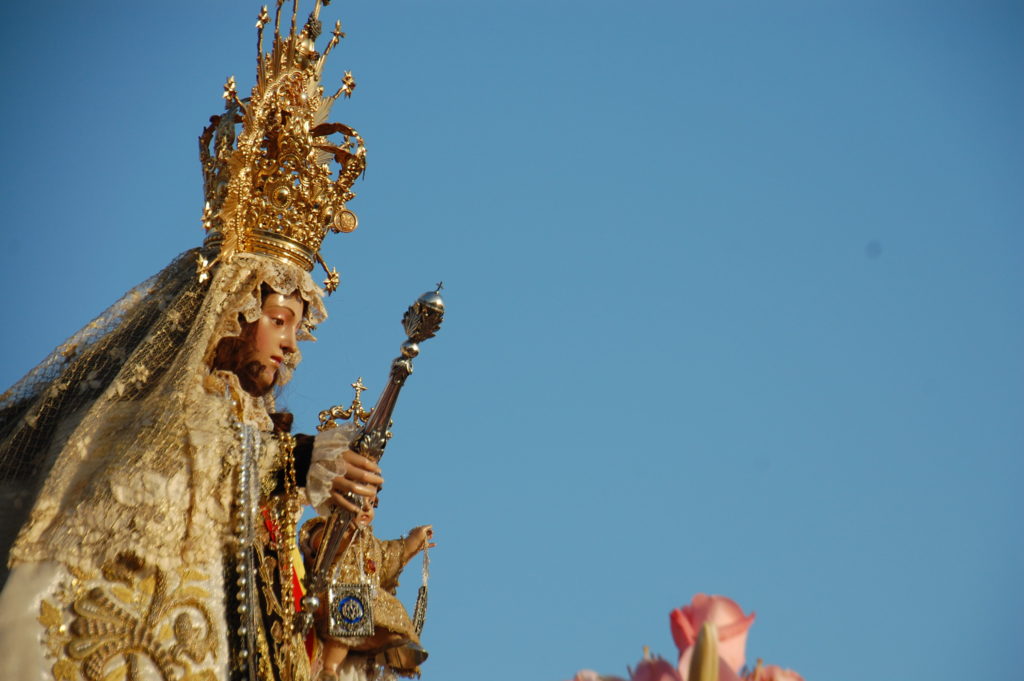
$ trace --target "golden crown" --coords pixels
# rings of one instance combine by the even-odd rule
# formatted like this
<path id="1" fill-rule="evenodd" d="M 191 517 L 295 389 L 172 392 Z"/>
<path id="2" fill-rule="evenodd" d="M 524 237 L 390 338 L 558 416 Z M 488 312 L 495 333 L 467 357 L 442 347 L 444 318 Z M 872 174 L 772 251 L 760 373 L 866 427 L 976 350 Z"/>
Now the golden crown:
<path id="1" fill-rule="evenodd" d="M 272 50 L 263 53 L 264 27 L 271 21 L 266 5 L 261 9 L 257 22 L 257 78 L 249 100 L 239 99 L 233 76 L 224 85 L 225 113 L 214 117 L 199 139 L 204 181 L 203 225 L 208 234 L 204 244 L 219 251 L 212 262 L 200 256 L 199 272 L 204 279 L 215 262 L 230 259 L 235 252 L 261 253 L 310 269 L 319 261 L 329 276 L 324 284 L 329 294 L 337 288 L 339 275 L 325 264 L 318 251 L 327 231 L 349 232 L 357 228 L 358 220 L 345 204 L 355 196 L 350 187 L 365 169 L 366 153 L 363 138 L 348 125 L 326 122 L 331 107 L 341 95 L 350 96 L 356 84 L 350 72 L 345 72 L 340 88 L 327 98 L 320 80 L 326 59 L 344 35 L 338 22 L 322 55 L 314 47 L 321 32 L 320 11 L 331 0 L 318 0 L 303 28 L 297 29 L 298 0 L 293 0 L 290 32 L 282 37 L 280 30 L 283 0 L 277 0 Z M 330 138 L 338 133 L 343 138 L 336 142 Z M 335 178 L 332 163 L 339 167 Z"/>

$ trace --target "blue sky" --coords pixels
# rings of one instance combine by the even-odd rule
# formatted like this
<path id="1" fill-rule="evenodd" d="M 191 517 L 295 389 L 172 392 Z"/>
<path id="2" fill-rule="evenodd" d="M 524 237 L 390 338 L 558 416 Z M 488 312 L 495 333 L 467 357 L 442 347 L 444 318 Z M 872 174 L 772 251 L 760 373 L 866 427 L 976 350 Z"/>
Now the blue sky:
<path id="1" fill-rule="evenodd" d="M 450 312 L 439 337 L 426 343 L 396 413 L 377 532 L 392 537 L 423 521 L 436 524 L 424 679 L 567 679 L 582 666 L 621 675 L 646 646 L 672 657 L 667 613 L 700 591 L 726 594 L 757 613 L 747 655 L 796 669 L 810 680 L 1019 677 L 1024 450 L 1024 131 L 1024 6 L 1014 2 L 672 2 L 400 0 L 332 3 L 323 18 L 341 18 L 348 36 L 330 60 L 329 79 L 352 69 L 359 86 L 331 117 L 355 126 L 367 139 L 369 168 L 352 204 L 361 228 L 326 245 L 325 256 L 342 272 L 342 288 L 284 399 L 308 432 L 319 409 L 350 398 L 349 382 L 362 375 L 375 395 L 402 340 L 399 319 L 408 302 L 443 278 Z M 6 244 L 0 255 L 8 296 L 1 382 L 11 383 L 127 289 L 200 241 L 201 181 L 195 141 L 208 117 L 219 111 L 225 77 L 251 87 L 258 3 L 20 3 L 7 9 L 0 34 L 4 81 Z M 412 566 L 401 593 L 412 603 L 419 570 Z"/>

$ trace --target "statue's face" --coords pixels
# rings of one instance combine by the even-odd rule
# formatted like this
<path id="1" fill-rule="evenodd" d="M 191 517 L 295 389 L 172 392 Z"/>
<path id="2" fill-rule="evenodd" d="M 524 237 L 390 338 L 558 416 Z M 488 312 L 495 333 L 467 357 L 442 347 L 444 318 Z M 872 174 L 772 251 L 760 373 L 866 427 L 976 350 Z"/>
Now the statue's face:
<path id="1" fill-rule="evenodd" d="M 378 505 L 378 498 L 375 494 L 372 499 L 364 500 L 361 512 L 356 517 L 355 521 L 359 526 L 364 527 L 371 525 L 375 517 L 375 510 Z"/>
<path id="2" fill-rule="evenodd" d="M 259 370 L 253 377 L 261 390 L 268 390 L 274 383 L 280 366 L 287 356 L 297 350 L 297 335 L 301 326 L 304 308 L 303 302 L 297 294 L 285 295 L 274 292 L 267 295 L 263 302 L 262 313 L 256 324 L 253 340 L 254 360 L 259 363 Z"/>

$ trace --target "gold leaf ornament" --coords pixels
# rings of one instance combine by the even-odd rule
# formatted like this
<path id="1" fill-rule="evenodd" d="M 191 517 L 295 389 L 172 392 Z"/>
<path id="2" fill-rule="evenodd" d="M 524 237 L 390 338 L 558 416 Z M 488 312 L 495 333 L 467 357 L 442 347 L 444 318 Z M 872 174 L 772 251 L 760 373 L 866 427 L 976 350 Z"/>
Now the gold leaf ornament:
<path id="1" fill-rule="evenodd" d="M 140 666 L 156 665 L 164 679 L 217 681 L 210 668 L 216 645 L 210 594 L 198 588 L 194 580 L 204 579 L 198 574 L 176 582 L 159 569 L 130 554 L 122 554 L 101 568 L 99 575 L 83 575 L 67 581 L 58 593 L 58 604 L 41 601 L 39 620 L 46 628 L 45 643 L 55 661 L 51 671 L 57 681 L 112 681 L 136 679 Z"/>

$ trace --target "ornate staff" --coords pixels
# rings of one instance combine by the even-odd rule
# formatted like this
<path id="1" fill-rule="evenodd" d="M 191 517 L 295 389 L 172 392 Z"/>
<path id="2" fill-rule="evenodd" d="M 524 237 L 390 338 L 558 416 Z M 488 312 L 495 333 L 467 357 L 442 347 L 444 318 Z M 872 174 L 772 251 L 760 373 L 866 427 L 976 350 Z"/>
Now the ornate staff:
<path id="1" fill-rule="evenodd" d="M 439 293 L 443 287 L 440 282 L 435 290 L 424 293 L 404 313 L 402 321 L 407 339 L 401 346 L 401 355 L 392 361 L 389 379 L 359 433 L 349 445 L 351 450 L 376 462 L 380 460 L 391 434 L 388 430 L 399 393 L 409 375 L 413 372 L 412 359 L 419 355 L 419 344 L 435 335 L 443 321 L 444 303 Z M 334 565 L 344 538 L 355 516 L 351 511 L 336 506 L 326 521 L 322 540 L 315 557 L 313 567 L 307 577 L 307 594 L 302 602 L 302 610 L 297 615 L 299 627 L 304 635 L 312 624 L 315 611 L 319 608 L 322 596 L 329 586 L 331 569 Z M 332 427 L 334 418 L 347 418 L 358 410 L 355 406 L 350 410 L 335 407 L 320 413 L 321 429 Z M 348 492 L 346 498 L 359 507 L 363 498 Z"/>

